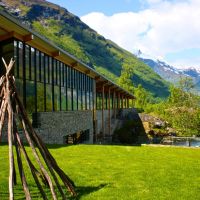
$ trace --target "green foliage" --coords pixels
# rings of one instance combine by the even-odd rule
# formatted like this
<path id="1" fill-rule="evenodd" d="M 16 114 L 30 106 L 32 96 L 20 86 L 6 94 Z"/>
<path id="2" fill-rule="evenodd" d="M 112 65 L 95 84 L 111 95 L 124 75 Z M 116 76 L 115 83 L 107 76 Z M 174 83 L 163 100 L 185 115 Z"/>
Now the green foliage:
<path id="1" fill-rule="evenodd" d="M 141 108 L 145 108 L 148 102 L 148 92 L 143 88 L 141 84 L 139 84 L 137 88 L 134 89 L 134 94 L 136 99 L 135 102 L 135 107 L 141 109 Z"/>
<path id="2" fill-rule="evenodd" d="M 181 77 L 178 83 L 178 87 L 182 90 L 186 92 L 192 91 L 191 90 L 193 87 L 194 89 L 194 83 L 192 78 L 188 77 Z"/>
<path id="3" fill-rule="evenodd" d="M 112 81 L 116 83 L 118 79 L 118 77 L 114 74 L 105 68 L 101 67 L 94 66 L 94 69 L 101 74 L 107 77 Z"/>
<path id="4" fill-rule="evenodd" d="M 183 79 L 181 79 L 178 84 L 178 87 L 172 86 L 170 88 L 170 94 L 169 99 L 165 101 L 152 107 L 153 108 L 153 112 L 157 114 L 169 122 L 177 131 L 179 135 L 199 135 L 200 129 L 200 97 L 194 94 L 189 91 L 193 88 L 193 84 L 191 80 L 187 78 Z"/>
<path id="5" fill-rule="evenodd" d="M 37 30 L 40 34 L 45 36 L 52 40 L 55 43 L 61 48 L 64 49 L 70 53 L 74 55 L 86 63 L 90 62 L 89 61 L 88 57 L 84 54 L 82 49 L 78 43 L 69 35 L 61 35 L 61 36 L 57 34 L 61 29 L 58 22 L 54 20 L 45 20 L 46 27 L 41 24 L 41 22 L 35 21 L 32 24 L 32 25 L 36 31 Z"/>
<path id="6" fill-rule="evenodd" d="M 134 91 L 133 83 L 131 77 L 132 79 L 134 69 L 130 65 L 124 64 L 121 71 L 121 75 L 118 80 L 118 84 L 126 90 L 130 92 L 131 93 L 135 92 Z"/>

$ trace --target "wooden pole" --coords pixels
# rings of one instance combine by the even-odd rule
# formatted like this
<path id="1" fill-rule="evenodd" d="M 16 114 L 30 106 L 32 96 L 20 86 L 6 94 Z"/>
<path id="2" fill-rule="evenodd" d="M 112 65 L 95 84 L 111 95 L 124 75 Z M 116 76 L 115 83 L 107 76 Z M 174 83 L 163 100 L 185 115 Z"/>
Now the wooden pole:
<path id="1" fill-rule="evenodd" d="M 24 156 L 26 160 L 30 170 L 32 174 L 36 184 L 39 189 L 41 194 L 43 198 L 43 199 L 47 200 L 46 194 L 45 193 L 40 183 L 36 174 L 39 174 L 30 160 L 27 154 L 23 144 L 17 131 L 16 133 L 16 137 L 19 145 Z M 47 181 L 42 181 L 45 183 L 47 183 Z"/>
<path id="2" fill-rule="evenodd" d="M 105 96 L 104 91 L 104 84 L 102 87 L 102 129 L 103 141 L 105 137 L 104 126 L 104 94 Z"/>
<path id="3" fill-rule="evenodd" d="M 129 105 L 129 97 L 127 97 L 127 107 L 130 108 Z"/>
<path id="4" fill-rule="evenodd" d="M 7 104 L 5 101 L 2 105 L 1 111 L 2 115 L 1 113 L 0 124 L 0 141 L 1 143 L 2 131 L 3 126 L 5 119 L 5 117 L 7 108 Z"/>
<path id="5" fill-rule="evenodd" d="M 19 172 L 22 183 L 22 184 L 26 198 L 26 200 L 31 200 L 31 197 L 30 192 L 28 188 L 28 186 L 24 172 L 23 167 L 22 161 L 21 159 L 21 155 L 20 148 L 18 144 L 16 134 L 17 134 L 16 125 L 12 128 L 14 128 L 14 142 L 17 156 L 17 160 L 18 164 Z"/>
<path id="6" fill-rule="evenodd" d="M 113 99 L 114 103 L 113 101 L 114 109 L 114 118 L 116 121 L 116 92 L 114 88 L 113 97 Z"/>
<path id="7" fill-rule="evenodd" d="M 108 89 L 108 125 L 109 137 L 111 134 L 111 118 L 110 105 L 110 86 Z"/>
<path id="8" fill-rule="evenodd" d="M 8 106 L 7 110 L 8 114 L 8 136 L 9 152 L 9 173 L 10 171 L 9 178 L 9 199 L 12 200 L 14 199 L 14 193 L 13 189 L 14 179 L 14 161 L 13 157 L 14 157 L 13 153 L 13 149 L 12 147 L 13 143 L 12 139 L 13 131 L 12 123 L 13 125 L 13 114 L 10 101 L 9 86 L 9 82 L 7 81 L 6 87 L 7 91 L 6 95 L 7 95 Z"/>

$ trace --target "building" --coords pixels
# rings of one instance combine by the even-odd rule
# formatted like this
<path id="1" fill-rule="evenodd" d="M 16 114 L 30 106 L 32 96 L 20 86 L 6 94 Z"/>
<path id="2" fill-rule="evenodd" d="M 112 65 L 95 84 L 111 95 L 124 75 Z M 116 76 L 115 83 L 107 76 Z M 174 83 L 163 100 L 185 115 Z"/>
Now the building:
<path id="1" fill-rule="evenodd" d="M 3 57 L 8 63 L 12 56 L 15 60 L 15 67 L 13 72 L 15 76 L 17 88 L 24 105 L 29 115 L 33 125 L 46 143 L 74 143 L 78 142 L 91 143 L 100 138 L 104 138 L 111 135 L 114 129 L 112 126 L 115 122 L 119 110 L 126 110 L 130 107 L 129 103 L 134 96 L 100 74 L 73 56 L 58 47 L 40 35 L 21 24 L 15 19 L 4 12 L 0 11 L 0 57 Z M 4 68 L 2 60 L 0 63 L 0 75 L 4 74 Z"/>

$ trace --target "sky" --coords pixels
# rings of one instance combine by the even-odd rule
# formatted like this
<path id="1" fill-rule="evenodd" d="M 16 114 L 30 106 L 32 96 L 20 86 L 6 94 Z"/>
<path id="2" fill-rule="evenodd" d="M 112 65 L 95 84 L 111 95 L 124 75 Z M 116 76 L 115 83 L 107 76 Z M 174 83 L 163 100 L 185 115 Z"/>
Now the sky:
<path id="1" fill-rule="evenodd" d="M 48 0 L 65 8 L 72 13 L 80 17 L 82 21 L 88 25 L 106 38 L 110 39 L 122 47 L 133 53 L 137 53 L 139 49 L 143 54 L 144 57 L 162 60 L 178 68 L 186 68 L 193 67 L 200 70 L 200 0 L 64 0 Z"/>

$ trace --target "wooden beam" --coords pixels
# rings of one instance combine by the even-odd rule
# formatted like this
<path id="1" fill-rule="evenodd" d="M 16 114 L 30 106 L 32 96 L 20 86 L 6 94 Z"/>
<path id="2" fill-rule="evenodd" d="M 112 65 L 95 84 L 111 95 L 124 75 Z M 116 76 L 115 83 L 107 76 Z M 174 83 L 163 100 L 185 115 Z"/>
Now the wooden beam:
<path id="1" fill-rule="evenodd" d="M 90 74 L 90 70 L 86 70 L 85 73 L 86 74 Z"/>
<path id="2" fill-rule="evenodd" d="M 69 65 L 73 68 L 76 68 L 78 66 L 78 62 L 74 62 Z"/>
<path id="3" fill-rule="evenodd" d="M 55 57 L 53 58 L 60 56 L 60 51 L 55 51 L 51 53 L 52 57 Z"/>
<path id="4" fill-rule="evenodd" d="M 17 33 L 13 31 L 12 32 L 8 32 L 1 36 L 0 37 L 0 41 L 2 41 L 8 39 L 13 38 L 13 37 L 22 41 L 24 41 L 24 36 Z"/>
<path id="5" fill-rule="evenodd" d="M 100 76 L 95 76 L 95 78 L 94 78 L 96 81 L 100 79 Z"/>
<path id="6" fill-rule="evenodd" d="M 33 34 L 30 34 L 23 36 L 23 41 L 26 42 L 30 41 L 34 39 L 34 35 Z"/>
<path id="7" fill-rule="evenodd" d="M 104 85 L 104 86 L 108 83 L 107 79 L 106 81 L 102 81 L 98 83 L 98 87 L 100 85 Z"/>
<path id="8" fill-rule="evenodd" d="M 12 33 L 14 33 L 13 37 L 17 38 L 19 40 L 23 41 L 24 37 L 23 39 L 24 36 L 15 32 Z"/>
<path id="9" fill-rule="evenodd" d="M 1 36 L 0 37 L 0 41 L 3 41 L 14 37 L 14 32 L 9 32 L 5 34 Z"/>
<path id="10" fill-rule="evenodd" d="M 98 81 L 100 82 L 96 83 L 96 87 L 102 87 L 104 85 L 105 86 L 107 82 L 108 81 Z"/>
<path id="11" fill-rule="evenodd" d="M 116 86 L 110 86 L 110 89 L 114 91 L 116 88 Z"/>
<path id="12" fill-rule="evenodd" d="M 5 28 L 1 27 L 0 26 L 0 30 L 4 31 L 4 32 L 8 33 L 9 31 L 8 32 Z"/>

